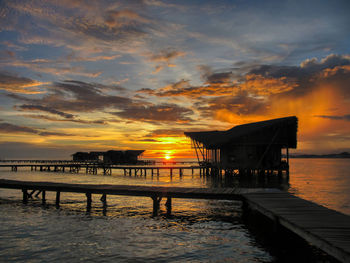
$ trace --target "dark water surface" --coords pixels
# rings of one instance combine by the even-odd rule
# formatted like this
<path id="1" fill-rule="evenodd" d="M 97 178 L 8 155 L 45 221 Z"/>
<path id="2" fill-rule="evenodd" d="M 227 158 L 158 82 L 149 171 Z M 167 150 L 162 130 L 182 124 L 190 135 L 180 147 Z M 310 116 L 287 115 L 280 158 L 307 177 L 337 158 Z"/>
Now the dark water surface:
<path id="1" fill-rule="evenodd" d="M 32 201 L 27 205 L 21 205 L 21 191 L 0 189 L 0 262 L 60 262 L 64 261 L 75 262 L 83 261 L 98 262 L 180 262 L 188 261 L 195 262 L 277 262 L 282 260 L 258 240 L 241 220 L 241 204 L 237 201 L 217 201 L 173 199 L 173 217 L 165 218 L 164 200 L 162 204 L 160 217 L 152 218 L 152 201 L 148 197 L 108 196 L 107 214 L 103 214 L 102 204 L 99 200 L 100 196 L 93 195 L 93 206 L 90 214 L 86 214 L 86 197 L 80 194 L 61 193 L 61 209 L 54 208 L 55 193 L 47 193 L 47 206 L 43 207 L 39 199 Z M 228 186 L 233 187 L 276 187 L 287 190 L 301 197 L 350 215 L 350 178 L 349 174 L 350 160 L 342 159 L 292 159 L 291 164 L 291 174 L 289 183 L 274 178 L 251 181 L 224 179 L 220 181 L 193 175 L 188 170 L 181 179 L 176 173 L 171 180 L 167 172 L 161 173 L 159 178 L 126 176 L 113 172 L 112 176 L 61 173 L 33 172 L 19 168 L 19 172 L 10 172 L 8 168 L 0 170 L 0 178 L 34 181 L 47 181 L 75 183 L 150 185 L 196 187 Z"/>

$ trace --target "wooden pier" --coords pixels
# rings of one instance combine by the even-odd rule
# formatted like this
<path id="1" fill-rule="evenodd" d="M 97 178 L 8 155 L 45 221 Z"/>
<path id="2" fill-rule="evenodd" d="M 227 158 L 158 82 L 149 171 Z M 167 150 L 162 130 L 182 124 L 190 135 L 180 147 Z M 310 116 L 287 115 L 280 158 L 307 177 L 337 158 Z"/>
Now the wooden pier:
<path id="1" fill-rule="evenodd" d="M 242 171 L 235 169 L 221 168 L 208 165 L 193 165 L 189 166 L 177 165 L 161 165 L 157 166 L 145 165 L 117 165 L 93 163 L 63 163 L 65 162 L 57 163 L 51 162 L 47 163 L 43 162 L 38 163 L 26 163 L 0 164 L 0 168 L 10 168 L 12 172 L 17 172 L 19 168 L 29 168 L 33 171 L 50 172 L 59 172 L 80 173 L 81 171 L 85 171 L 85 173 L 94 175 L 98 174 L 98 171 L 102 171 L 102 175 L 111 175 L 113 170 L 119 170 L 126 176 L 142 176 L 147 177 L 147 175 L 155 176 L 159 177 L 161 170 L 168 170 L 171 178 L 176 172 L 181 178 L 186 170 L 190 170 L 193 176 L 195 170 L 201 176 L 224 176 L 222 175 L 233 176 L 241 175 L 250 176 L 262 176 L 276 174 L 281 177 L 285 170 L 256 170 Z M 288 179 L 289 173 L 285 173 Z"/>
<path id="2" fill-rule="evenodd" d="M 249 213 L 249 210 L 257 212 L 272 220 L 277 228 L 281 226 L 286 228 L 313 245 L 342 262 L 350 262 L 350 216 L 338 212 L 324 207 L 314 203 L 297 197 L 286 192 L 280 191 L 269 192 L 265 191 L 260 193 L 259 192 L 243 194 L 244 202 L 244 210 Z"/>
<path id="3" fill-rule="evenodd" d="M 255 191 L 255 189 L 246 189 L 246 190 L 227 188 L 219 188 L 215 189 L 203 188 L 164 187 L 148 186 L 116 185 L 75 184 L 44 182 L 34 182 L 0 179 L 0 188 L 18 189 L 22 190 L 23 196 L 23 203 L 28 203 L 28 199 L 34 195 L 39 196 L 40 192 L 42 195 L 42 201 L 44 205 L 46 202 L 46 191 L 51 191 L 56 192 L 56 207 L 59 207 L 61 192 L 80 193 L 86 194 L 87 200 L 87 210 L 91 210 L 91 194 L 102 194 L 101 200 L 105 208 L 107 205 L 107 195 L 116 195 L 139 196 L 150 197 L 153 201 L 153 214 L 155 217 L 158 213 L 160 202 L 163 198 L 167 198 L 166 206 L 168 215 L 171 215 L 171 199 L 174 198 L 207 199 L 222 200 L 242 200 L 242 191 L 245 193 Z"/>
<path id="4" fill-rule="evenodd" d="M 23 195 L 23 203 L 27 203 L 33 195 L 37 196 L 41 193 L 42 203 L 46 205 L 46 191 L 51 191 L 56 192 L 56 197 L 55 204 L 58 209 L 60 204 L 61 193 L 66 192 L 81 193 L 86 196 L 87 206 L 87 211 L 91 211 L 92 198 L 92 194 L 100 194 L 103 208 L 107 209 L 107 195 L 116 195 L 139 196 L 150 197 L 153 201 L 153 216 L 157 216 L 162 198 L 168 198 L 165 204 L 168 216 L 171 214 L 172 204 L 172 198 L 208 199 L 221 200 L 241 200 L 243 205 L 243 212 L 249 214 L 259 213 L 273 221 L 277 229 L 280 227 L 284 227 L 318 248 L 342 262 L 350 262 L 350 216 L 343 214 L 297 197 L 291 194 L 275 189 L 255 189 L 241 188 L 237 189 L 227 188 L 193 188 L 146 186 L 114 185 L 74 184 L 46 182 L 36 182 L 20 181 L 0 179 L 0 188 L 18 189 L 22 191 Z"/>

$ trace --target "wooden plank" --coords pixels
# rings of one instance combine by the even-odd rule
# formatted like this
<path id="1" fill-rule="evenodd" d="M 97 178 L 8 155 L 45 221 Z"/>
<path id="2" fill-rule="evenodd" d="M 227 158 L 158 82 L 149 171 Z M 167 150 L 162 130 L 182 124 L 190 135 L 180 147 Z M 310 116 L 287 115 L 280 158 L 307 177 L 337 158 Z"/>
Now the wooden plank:
<path id="1" fill-rule="evenodd" d="M 269 193 L 268 192 L 262 193 L 257 192 L 253 193 L 243 194 L 244 199 L 251 208 L 258 211 L 266 216 L 282 225 L 309 242 L 323 250 L 330 255 L 343 262 L 350 262 L 350 217 L 338 212 L 297 197 L 285 192 L 281 192 Z"/>

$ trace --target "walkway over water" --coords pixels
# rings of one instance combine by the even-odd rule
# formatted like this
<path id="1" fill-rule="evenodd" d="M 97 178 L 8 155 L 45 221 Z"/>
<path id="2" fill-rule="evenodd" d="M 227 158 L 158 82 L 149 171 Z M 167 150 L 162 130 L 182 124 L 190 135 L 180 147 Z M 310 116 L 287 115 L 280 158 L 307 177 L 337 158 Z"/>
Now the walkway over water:
<path id="1" fill-rule="evenodd" d="M 0 179 L 0 188 L 21 189 L 23 193 L 23 202 L 27 203 L 29 198 L 38 191 L 37 196 L 41 191 L 43 204 L 46 204 L 45 191 L 56 191 L 56 206 L 59 207 L 60 199 L 60 193 L 65 192 L 84 193 L 87 198 L 87 210 L 91 211 L 92 194 L 102 194 L 101 200 L 105 209 L 107 206 L 107 194 L 112 195 L 122 195 L 151 197 L 153 201 L 153 216 L 157 215 L 162 197 L 167 198 L 166 205 L 168 215 L 171 215 L 171 198 L 178 198 L 204 199 L 225 200 L 239 200 L 243 201 L 244 209 L 258 212 L 271 219 L 278 226 L 282 226 L 288 229 L 294 233 L 342 262 L 350 262 L 350 216 L 345 215 L 335 211 L 297 197 L 285 192 L 275 189 L 256 189 L 240 188 L 236 189 L 228 188 L 193 188 L 171 187 L 145 186 L 115 185 L 73 184 L 45 182 L 36 182 L 20 181 Z"/>

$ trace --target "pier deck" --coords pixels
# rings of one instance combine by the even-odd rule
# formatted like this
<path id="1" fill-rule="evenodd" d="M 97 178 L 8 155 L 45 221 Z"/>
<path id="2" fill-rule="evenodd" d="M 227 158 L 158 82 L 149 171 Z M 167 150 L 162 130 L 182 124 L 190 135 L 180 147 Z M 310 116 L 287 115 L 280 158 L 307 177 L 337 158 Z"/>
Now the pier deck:
<path id="1" fill-rule="evenodd" d="M 244 199 L 248 208 L 259 212 L 272 220 L 277 224 L 285 227 L 313 245 L 319 248 L 342 262 L 350 262 L 350 216 L 338 212 L 319 205 L 309 201 L 305 200 L 283 191 L 277 192 L 267 192 L 243 194 Z"/>
<path id="2" fill-rule="evenodd" d="M 23 202 L 27 203 L 29 198 L 36 191 L 41 191 L 43 205 L 45 202 L 45 191 L 56 191 L 56 206 L 59 207 L 60 197 L 60 192 L 66 192 L 85 193 L 87 200 L 87 210 L 91 210 L 92 194 L 103 194 L 101 199 L 104 208 L 107 206 L 106 195 L 122 195 L 151 197 L 153 201 L 153 215 L 156 216 L 158 212 L 161 198 L 167 198 L 166 204 L 167 214 L 171 214 L 171 198 L 178 198 L 204 199 L 227 200 L 242 200 L 244 205 L 244 210 L 252 210 L 260 213 L 273 221 L 278 226 L 283 226 L 310 243 L 342 262 L 350 262 L 350 216 L 343 214 L 297 197 L 291 194 L 275 189 L 219 188 L 215 189 L 207 188 L 194 188 L 172 187 L 119 185 L 70 184 L 64 183 L 42 182 L 34 182 L 0 179 L 0 188 L 20 189 L 23 193 Z"/>

